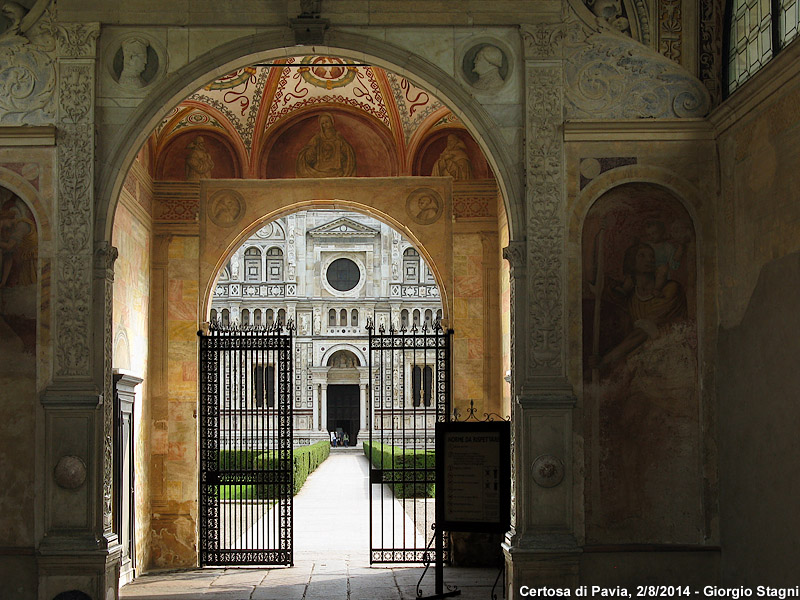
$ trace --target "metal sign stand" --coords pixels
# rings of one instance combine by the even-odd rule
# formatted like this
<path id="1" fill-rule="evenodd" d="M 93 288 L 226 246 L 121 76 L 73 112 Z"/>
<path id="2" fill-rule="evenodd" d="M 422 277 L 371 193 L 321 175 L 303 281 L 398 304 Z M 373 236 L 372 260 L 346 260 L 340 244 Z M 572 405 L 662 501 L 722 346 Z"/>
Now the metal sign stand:
<path id="1" fill-rule="evenodd" d="M 430 561 L 426 561 L 426 566 L 416 586 L 416 593 L 418 600 L 436 600 L 460 595 L 462 591 L 444 583 L 443 579 L 444 555 L 444 532 L 436 528 L 434 523 L 434 534 L 435 546 L 434 551 L 435 555 L 434 568 L 435 594 L 428 596 L 422 596 L 422 592 L 420 586 L 430 566 Z M 444 587 L 448 588 L 447 592 L 444 591 Z"/>

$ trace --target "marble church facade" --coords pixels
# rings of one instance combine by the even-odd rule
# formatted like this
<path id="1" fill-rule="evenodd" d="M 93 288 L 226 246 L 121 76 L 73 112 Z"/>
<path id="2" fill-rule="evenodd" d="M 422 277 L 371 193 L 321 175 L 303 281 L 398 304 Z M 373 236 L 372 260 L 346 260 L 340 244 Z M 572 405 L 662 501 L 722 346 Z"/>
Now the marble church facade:
<path id="1" fill-rule="evenodd" d="M 233 286 L 219 277 L 247 241 L 272 223 L 288 223 L 304 210 L 347 211 L 355 223 L 405 238 L 433 273 L 444 321 L 455 330 L 453 362 L 463 377 L 453 404 L 512 416 L 512 527 L 503 540 L 509 598 L 520 585 L 637 584 L 794 585 L 800 517 L 796 509 L 798 309 L 800 215 L 797 180 L 800 72 L 796 1 L 782 0 L 782 25 L 759 13 L 767 3 L 734 1 L 729 15 L 720 0 L 429 2 L 234 0 L 225 3 L 79 0 L 6 2 L 0 18 L 0 207 L 0 579 L 9 598 L 50 600 L 70 591 L 95 600 L 116 598 L 132 547 L 137 571 L 195 566 L 197 558 L 197 331 L 209 322 L 215 290 Z M 123 531 L 115 469 L 114 415 L 115 369 L 132 412 L 135 531 Z M 320 332 L 329 310 L 353 310 L 327 300 L 319 306 Z M 292 252 L 286 239 L 284 285 L 288 287 Z M 321 387 L 324 356 L 309 368 Z M 261 255 L 262 277 L 271 269 L 269 253 Z M 313 305 L 306 326 L 316 335 Z"/>

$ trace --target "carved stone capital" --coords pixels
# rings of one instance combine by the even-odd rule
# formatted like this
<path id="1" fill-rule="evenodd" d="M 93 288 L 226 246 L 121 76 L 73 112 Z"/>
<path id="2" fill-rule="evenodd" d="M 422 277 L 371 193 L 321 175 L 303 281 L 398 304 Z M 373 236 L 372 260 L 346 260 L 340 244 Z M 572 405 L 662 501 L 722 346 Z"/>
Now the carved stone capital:
<path id="1" fill-rule="evenodd" d="M 526 248 L 527 244 L 523 241 L 511 241 L 509 245 L 502 249 L 503 258 L 509 261 L 511 277 L 515 277 L 515 273 L 519 275 L 520 271 L 524 271 L 526 267 Z"/>
<path id="2" fill-rule="evenodd" d="M 95 244 L 94 257 L 94 268 L 96 277 L 106 278 L 109 281 L 113 282 L 114 278 L 114 265 L 119 254 L 118 249 L 106 241 L 102 241 Z"/>
<path id="3" fill-rule="evenodd" d="M 56 31 L 58 57 L 63 58 L 94 58 L 96 50 L 96 41 L 100 32 L 100 23 L 69 23 L 59 25 Z"/>

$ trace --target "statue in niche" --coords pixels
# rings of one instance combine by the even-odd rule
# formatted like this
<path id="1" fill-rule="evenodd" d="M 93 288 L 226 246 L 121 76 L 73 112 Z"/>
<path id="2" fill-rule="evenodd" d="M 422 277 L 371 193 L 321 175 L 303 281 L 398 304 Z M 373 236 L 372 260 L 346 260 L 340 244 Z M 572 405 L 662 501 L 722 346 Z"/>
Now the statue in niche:
<path id="1" fill-rule="evenodd" d="M 476 53 L 473 62 L 472 71 L 477 77 L 472 86 L 480 90 L 493 90 L 502 86 L 506 82 L 500 72 L 503 66 L 504 56 L 502 50 L 492 45 L 485 45 Z"/>
<path id="2" fill-rule="evenodd" d="M 203 136 L 198 136 L 186 146 L 189 152 L 186 158 L 185 165 L 186 181 L 196 181 L 211 178 L 211 174 L 214 167 L 214 163 L 205 145 L 205 141 Z"/>
<path id="3" fill-rule="evenodd" d="M 149 43 L 142 38 L 134 37 L 126 40 L 121 44 L 123 55 L 123 65 L 122 70 L 119 76 L 118 83 L 123 86 L 136 89 L 144 87 L 148 83 L 141 77 L 147 65 L 147 51 Z"/>
<path id="4" fill-rule="evenodd" d="M 472 167 L 465 143 L 457 136 L 453 134 L 448 134 L 446 146 L 434 165 L 432 172 L 432 176 L 451 176 L 455 181 L 472 179 Z"/>
<path id="5" fill-rule="evenodd" d="M 19 199 L 13 199 L 4 203 L 0 215 L 0 250 L 2 254 L 0 260 L 0 288 L 28 285 L 36 283 L 37 277 L 36 271 L 37 263 L 37 234 L 35 222 L 28 208 Z"/>
<path id="6" fill-rule="evenodd" d="M 320 129 L 300 151 L 296 161 L 296 174 L 298 178 L 313 178 L 350 177 L 356 175 L 356 163 L 354 149 L 339 133 L 335 128 L 333 116 L 329 113 L 324 113 L 319 116 L 319 123 Z"/>
<path id="7" fill-rule="evenodd" d="M 309 315 L 303 312 L 300 316 L 300 334 L 309 334 Z"/>

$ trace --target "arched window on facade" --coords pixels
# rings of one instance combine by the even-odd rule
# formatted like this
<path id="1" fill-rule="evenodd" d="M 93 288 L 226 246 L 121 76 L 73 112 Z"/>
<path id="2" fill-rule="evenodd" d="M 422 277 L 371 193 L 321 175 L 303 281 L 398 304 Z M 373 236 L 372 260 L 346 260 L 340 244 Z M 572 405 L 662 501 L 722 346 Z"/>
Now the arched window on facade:
<path id="1" fill-rule="evenodd" d="M 241 314 L 241 324 L 244 325 L 249 325 L 250 323 L 250 313 L 248 309 L 242 309 Z"/>
<path id="2" fill-rule="evenodd" d="M 272 247 L 267 252 L 267 267 L 268 281 L 273 282 L 278 282 L 283 281 L 284 277 L 283 272 L 284 257 L 283 252 L 280 248 Z"/>
<path id="3" fill-rule="evenodd" d="M 217 311 L 216 309 L 212 309 L 210 312 L 210 320 L 212 323 L 217 321 L 218 316 Z"/>
<path id="4" fill-rule="evenodd" d="M 275 406 L 275 369 L 274 365 L 256 365 L 253 369 L 254 399 L 256 407 L 264 407 L 266 399 L 266 405 L 271 408 Z"/>
<path id="5" fill-rule="evenodd" d="M 254 325 L 259 326 L 263 325 L 262 324 L 262 311 L 259 309 L 255 309 L 253 313 Z"/>
<path id="6" fill-rule="evenodd" d="M 422 370 L 420 366 L 412 366 L 412 405 L 416 407 L 420 406 L 422 395 Z"/>
<path id="7" fill-rule="evenodd" d="M 425 407 L 431 406 L 432 392 L 432 386 L 433 372 L 431 366 L 425 366 L 423 370 L 423 402 Z"/>
<path id="8" fill-rule="evenodd" d="M 413 248 L 407 248 L 403 254 L 403 283 L 420 283 L 420 260 L 419 253 Z"/>
<path id="9" fill-rule="evenodd" d="M 274 311 L 271 309 L 267 309 L 266 314 L 266 324 L 269 328 L 273 325 L 274 321 Z"/>
<path id="10" fill-rule="evenodd" d="M 413 312 L 413 326 L 419 328 L 420 324 L 420 313 L 419 309 L 414 309 Z"/>
<path id="11" fill-rule="evenodd" d="M 424 315 L 424 320 L 425 326 L 427 329 L 431 329 L 433 324 L 433 313 L 431 309 L 426 309 Z"/>
<path id="12" fill-rule="evenodd" d="M 278 325 L 282 327 L 285 326 L 286 313 L 284 309 L 279 309 L 278 312 Z"/>
<path id="13" fill-rule="evenodd" d="M 347 311 L 346 309 L 341 309 L 339 317 L 340 319 L 339 323 L 342 327 L 347 325 L 348 318 Z"/>
<path id="14" fill-rule="evenodd" d="M 251 247 L 246 250 L 244 255 L 245 269 L 245 281 L 262 281 L 261 272 L 261 253 L 259 249 L 255 247 Z"/>
<path id="15" fill-rule="evenodd" d="M 440 309 L 439 308 L 436 312 L 436 319 L 437 321 L 441 321 L 442 317 L 442 310 Z"/>
<path id="16" fill-rule="evenodd" d="M 228 309 L 223 309 L 222 312 L 222 325 L 227 326 L 230 324 L 230 313 Z"/>
<path id="17" fill-rule="evenodd" d="M 796 38 L 800 29 L 800 6 L 797 0 L 777 0 L 770 2 L 762 0 L 730 0 L 726 24 L 728 44 L 726 50 L 727 92 L 731 93 L 741 85 L 791 42 Z"/>
<path id="18" fill-rule="evenodd" d="M 356 327 L 358 326 L 358 311 L 354 308 L 351 312 L 351 326 Z"/>
<path id="19" fill-rule="evenodd" d="M 328 324 L 329 327 L 336 326 L 336 320 L 337 314 L 335 309 L 330 309 L 329 311 Z"/>
<path id="20" fill-rule="evenodd" d="M 406 328 L 408 328 L 409 324 L 409 314 L 407 309 L 403 309 L 401 312 L 401 327 Z"/>

